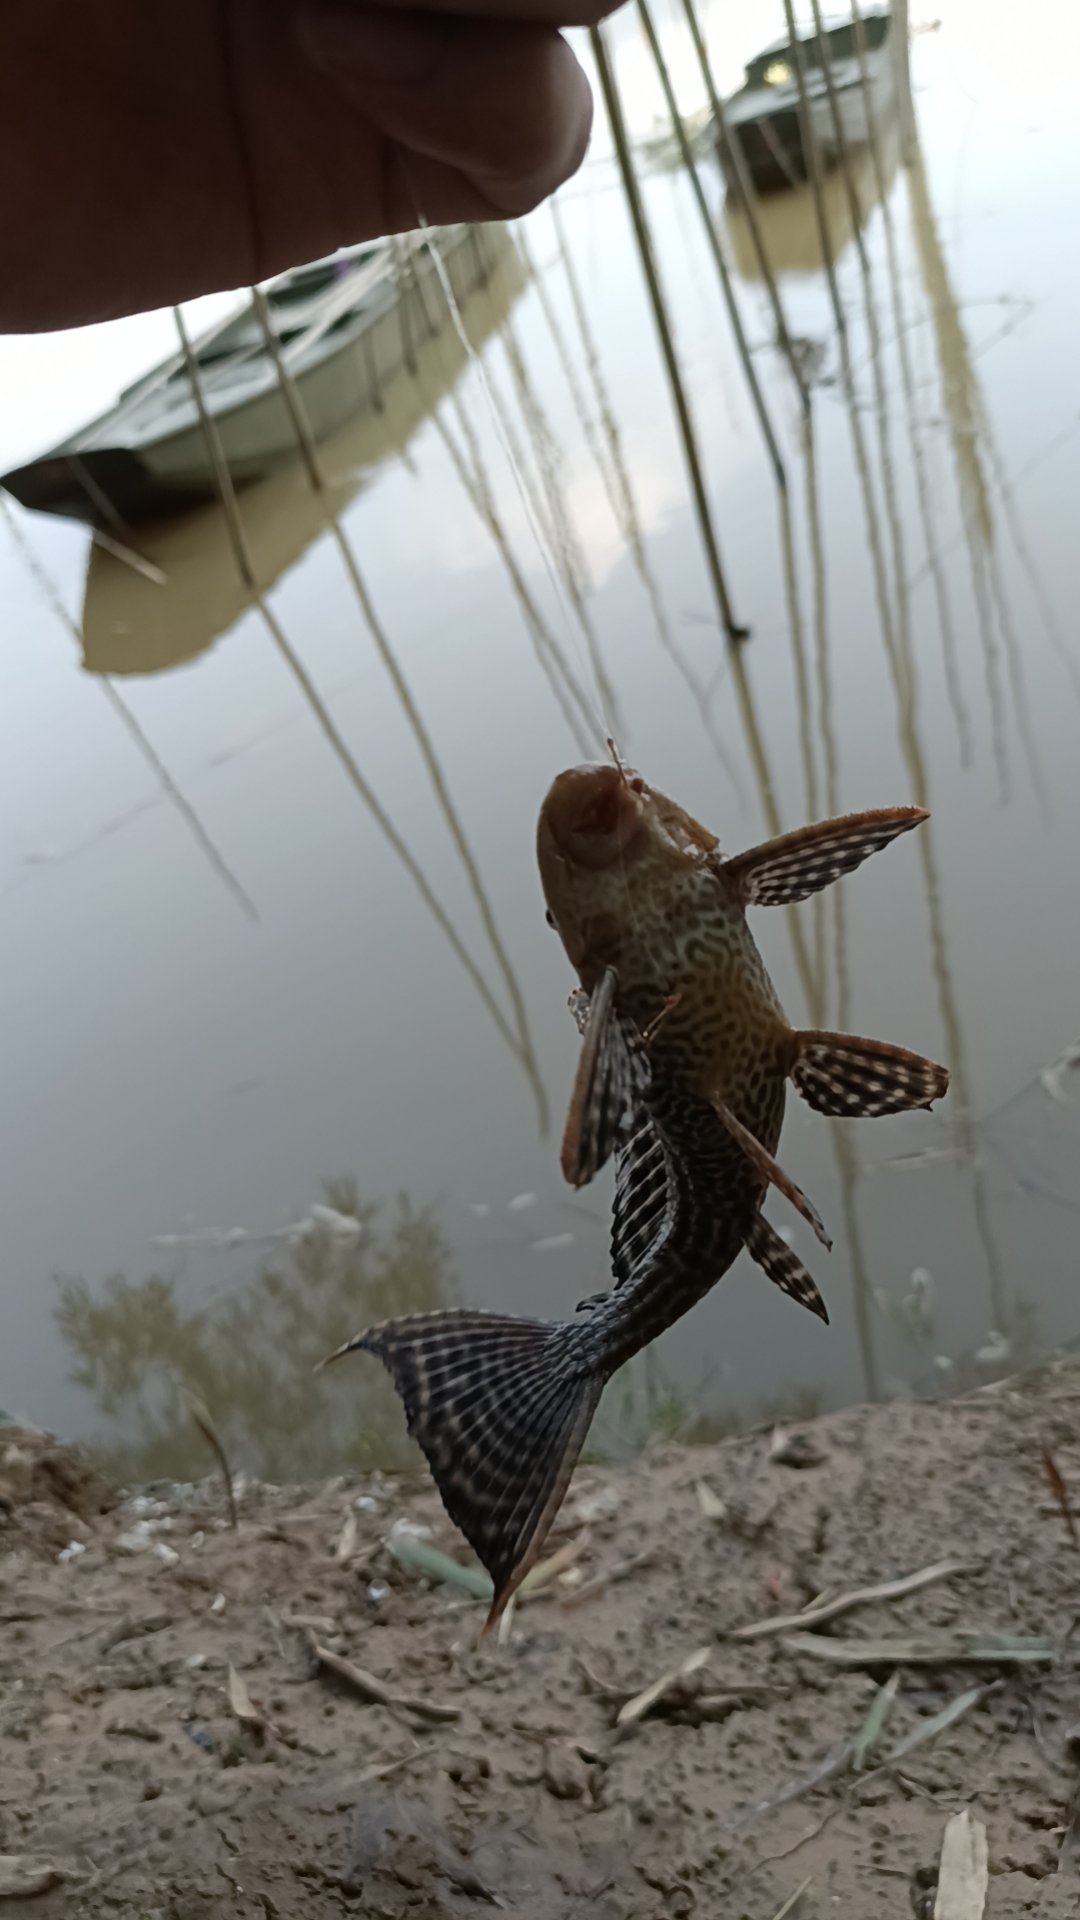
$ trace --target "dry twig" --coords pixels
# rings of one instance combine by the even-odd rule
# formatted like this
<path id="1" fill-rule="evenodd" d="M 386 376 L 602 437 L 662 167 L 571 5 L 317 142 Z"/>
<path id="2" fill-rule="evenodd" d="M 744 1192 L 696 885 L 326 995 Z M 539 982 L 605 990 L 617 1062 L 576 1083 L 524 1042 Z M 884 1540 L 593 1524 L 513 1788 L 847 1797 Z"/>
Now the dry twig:
<path id="1" fill-rule="evenodd" d="M 1073 1549 L 1080 1550 L 1080 1541 L 1065 1481 L 1049 1448 L 1045 1446 L 1042 1449 L 1042 1459 L 1044 1470 L 1063 1520 Z"/>
<path id="2" fill-rule="evenodd" d="M 227 1500 L 230 1527 L 236 1531 L 238 1521 L 231 1470 L 219 1435 L 211 1414 L 203 1400 L 188 1387 L 184 1387 L 183 1392 L 191 1417 L 216 1456 L 222 1472 Z"/>
<path id="3" fill-rule="evenodd" d="M 924 1568 L 902 1578 L 849 1591 L 794 1615 L 777 1616 L 749 1623 L 730 1632 L 730 1639 L 748 1640 L 819 1626 L 860 1605 L 881 1601 L 893 1601 L 958 1574 L 978 1570 L 972 1562 L 944 1561 Z"/>
<path id="4" fill-rule="evenodd" d="M 422 1697 L 395 1693 L 383 1681 L 323 1646 L 309 1633 L 306 1637 L 312 1653 L 319 1666 L 339 1678 L 370 1703 L 382 1705 L 393 1711 L 434 1723 L 446 1723 L 460 1718 L 461 1708 L 439 1704 Z"/>

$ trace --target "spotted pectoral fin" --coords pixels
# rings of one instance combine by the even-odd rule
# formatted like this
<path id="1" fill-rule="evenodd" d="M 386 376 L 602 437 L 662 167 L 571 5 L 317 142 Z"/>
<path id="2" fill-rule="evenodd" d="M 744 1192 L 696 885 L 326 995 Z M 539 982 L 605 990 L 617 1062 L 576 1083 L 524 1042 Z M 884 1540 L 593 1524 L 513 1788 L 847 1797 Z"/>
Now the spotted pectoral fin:
<path id="1" fill-rule="evenodd" d="M 825 1324 L 829 1323 L 828 1311 L 815 1282 L 796 1254 L 759 1212 L 746 1238 L 746 1249 L 768 1278 L 787 1295 L 819 1317 Z"/>
<path id="2" fill-rule="evenodd" d="M 744 905 L 782 905 L 798 903 L 859 866 L 866 858 L 888 845 L 895 837 L 923 823 L 929 816 L 925 809 L 910 806 L 890 809 L 872 810 L 819 822 L 771 840 L 723 862 L 720 871 L 734 885 Z"/>
<path id="3" fill-rule="evenodd" d="M 618 1143 L 648 1079 L 648 1063 L 643 1051 L 634 1047 L 615 1011 L 616 970 L 608 968 L 591 997 L 578 990 L 571 996 L 570 1006 L 584 1039 L 560 1152 L 560 1164 L 565 1178 L 573 1187 L 585 1186 L 604 1165 Z"/>
<path id="4" fill-rule="evenodd" d="M 810 1030 L 793 1034 L 796 1052 L 790 1075 L 801 1096 L 818 1112 L 835 1117 L 878 1117 L 920 1107 L 927 1108 L 945 1093 L 949 1084 L 949 1070 L 926 1058 L 895 1045 L 844 1034 Z"/>
<path id="5" fill-rule="evenodd" d="M 816 1209 L 799 1187 L 794 1183 L 764 1146 L 737 1118 L 725 1102 L 714 1096 L 711 1103 L 735 1141 L 750 1161 L 764 1184 L 775 1186 L 789 1201 L 810 1225 L 818 1239 L 826 1248 L 831 1249 L 832 1242 Z"/>

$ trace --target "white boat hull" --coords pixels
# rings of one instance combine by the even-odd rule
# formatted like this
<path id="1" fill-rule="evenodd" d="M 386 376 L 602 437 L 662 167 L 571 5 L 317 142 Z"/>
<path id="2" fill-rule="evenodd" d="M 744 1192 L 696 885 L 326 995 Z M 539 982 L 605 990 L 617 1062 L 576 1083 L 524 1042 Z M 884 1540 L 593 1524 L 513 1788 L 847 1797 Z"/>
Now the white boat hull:
<path id="1" fill-rule="evenodd" d="M 337 351 L 320 358 L 315 366 L 294 368 L 292 376 L 316 442 L 323 439 L 348 419 L 382 409 L 386 386 L 415 359 L 416 350 L 434 328 L 450 324 L 445 296 L 426 247 L 413 255 L 413 269 L 404 287 L 387 281 L 379 308 L 365 313 Z M 212 409 L 230 472 L 240 484 L 260 477 L 296 447 L 296 430 L 278 380 L 259 369 L 260 378 L 249 398 L 233 400 L 227 410 Z M 138 449 L 139 458 L 152 476 L 170 486 L 201 488 L 213 481 L 202 426 L 196 419 L 183 430 Z M 495 229 L 477 242 L 474 229 L 463 233 L 441 254 L 456 300 L 463 305 L 474 288 L 486 280 L 496 252 L 508 239 L 507 229 Z"/>

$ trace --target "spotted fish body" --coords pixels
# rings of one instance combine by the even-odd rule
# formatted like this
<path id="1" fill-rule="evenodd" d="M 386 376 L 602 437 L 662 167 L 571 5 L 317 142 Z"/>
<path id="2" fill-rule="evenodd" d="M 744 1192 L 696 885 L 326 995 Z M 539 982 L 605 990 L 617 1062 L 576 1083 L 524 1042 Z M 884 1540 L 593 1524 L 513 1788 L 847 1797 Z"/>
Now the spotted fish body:
<path id="1" fill-rule="evenodd" d="M 714 836 L 674 802 L 619 765 L 570 769 L 555 781 L 541 810 L 536 851 L 549 915 L 582 985 L 570 998 L 583 1043 L 560 1160 L 567 1180 L 581 1187 L 614 1155 L 616 1170 L 611 1252 L 613 1286 L 564 1324 L 479 1312 L 441 1313 L 385 1322 L 346 1344 L 379 1355 L 391 1372 L 448 1510 L 493 1576 L 492 1624 L 533 1562 L 560 1503 L 604 1385 L 617 1368 L 680 1317 L 720 1279 L 744 1247 L 774 1285 L 827 1320 L 815 1282 L 761 1211 L 770 1186 L 778 1187 L 830 1245 L 814 1208 L 776 1161 L 788 1078 L 819 1112 L 869 1116 L 927 1104 L 946 1090 L 947 1071 L 898 1047 L 845 1035 L 798 1031 L 789 1025 L 746 921 L 747 906 L 791 904 L 824 887 L 927 817 L 917 808 L 883 810 L 818 824 L 726 860 Z"/>

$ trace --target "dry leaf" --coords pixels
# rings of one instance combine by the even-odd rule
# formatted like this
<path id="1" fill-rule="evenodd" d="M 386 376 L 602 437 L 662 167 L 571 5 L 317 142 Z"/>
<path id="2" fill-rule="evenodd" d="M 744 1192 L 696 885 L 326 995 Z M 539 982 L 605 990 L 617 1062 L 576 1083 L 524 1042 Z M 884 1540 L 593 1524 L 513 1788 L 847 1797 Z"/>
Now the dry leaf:
<path id="1" fill-rule="evenodd" d="M 345 1564 L 355 1555 L 358 1539 L 358 1526 L 355 1514 L 350 1511 L 341 1529 L 335 1548 L 335 1559 L 340 1564 Z"/>
<path id="2" fill-rule="evenodd" d="M 700 1511 L 704 1519 L 714 1522 L 720 1522 L 726 1518 L 728 1509 L 726 1504 L 703 1479 L 696 1483 L 696 1493 Z"/>
<path id="3" fill-rule="evenodd" d="M 230 1706 L 236 1717 L 241 1723 L 260 1729 L 265 1727 L 265 1718 L 253 1702 L 245 1681 L 230 1662 L 228 1670 L 228 1697 Z"/>
<path id="4" fill-rule="evenodd" d="M 988 1857 L 985 1825 L 971 1814 L 970 1809 L 965 1809 L 948 1821 L 943 1839 L 934 1920 L 983 1920 L 988 1887 Z"/>
<path id="5" fill-rule="evenodd" d="M 0 1855 L 0 1898 L 27 1897 L 44 1893 L 59 1883 L 64 1877 L 62 1872 L 52 1861 L 28 1855 Z"/>

